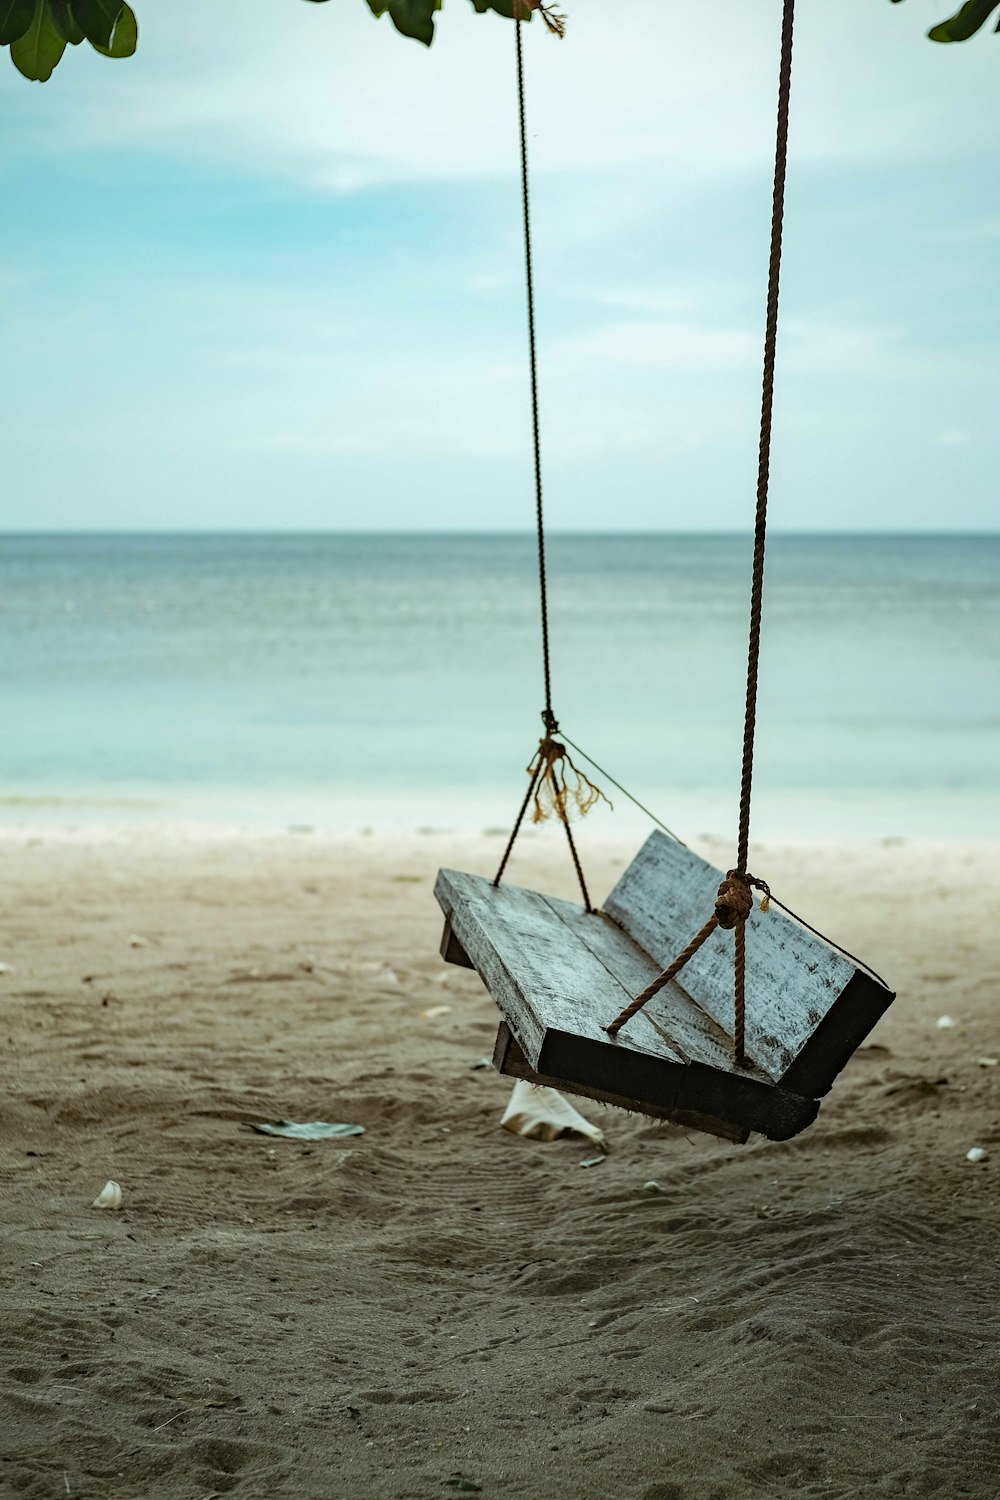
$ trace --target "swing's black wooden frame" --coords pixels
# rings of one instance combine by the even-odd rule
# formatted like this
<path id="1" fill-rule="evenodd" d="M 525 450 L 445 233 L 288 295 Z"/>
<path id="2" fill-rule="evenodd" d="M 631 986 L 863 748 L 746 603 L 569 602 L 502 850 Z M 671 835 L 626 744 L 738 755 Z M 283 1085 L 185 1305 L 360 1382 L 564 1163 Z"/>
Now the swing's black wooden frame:
<path id="1" fill-rule="evenodd" d="M 834 948 L 776 911 L 751 913 L 746 925 L 746 1066 L 735 1067 L 733 1054 L 732 934 L 717 930 L 681 973 L 612 1039 L 604 1030 L 627 1002 L 663 971 L 712 906 L 722 872 L 665 835 L 654 831 L 597 913 L 558 899 L 451 870 L 440 871 L 434 891 L 446 917 L 442 956 L 477 971 L 503 1014 L 494 1060 L 499 1071 L 741 1142 L 753 1131 L 784 1140 L 810 1125 L 834 1079 L 895 997 L 892 992 Z"/>

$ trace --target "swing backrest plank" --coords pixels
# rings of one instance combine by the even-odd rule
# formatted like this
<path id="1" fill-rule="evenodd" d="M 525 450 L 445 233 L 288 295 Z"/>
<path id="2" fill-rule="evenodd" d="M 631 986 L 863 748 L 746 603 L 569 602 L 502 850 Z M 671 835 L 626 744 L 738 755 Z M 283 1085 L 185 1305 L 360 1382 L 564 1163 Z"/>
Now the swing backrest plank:
<path id="1" fill-rule="evenodd" d="M 746 924 L 746 1044 L 748 1061 L 785 1087 L 814 1097 L 826 1093 L 838 1073 L 891 1001 L 894 995 L 831 947 L 774 908 L 765 914 L 755 907 Z M 603 905 L 608 915 L 644 949 L 662 970 L 713 913 L 721 872 L 682 845 L 654 831 Z M 733 936 L 718 929 L 682 970 L 681 981 L 694 1002 L 731 1034 L 733 1023 Z"/>

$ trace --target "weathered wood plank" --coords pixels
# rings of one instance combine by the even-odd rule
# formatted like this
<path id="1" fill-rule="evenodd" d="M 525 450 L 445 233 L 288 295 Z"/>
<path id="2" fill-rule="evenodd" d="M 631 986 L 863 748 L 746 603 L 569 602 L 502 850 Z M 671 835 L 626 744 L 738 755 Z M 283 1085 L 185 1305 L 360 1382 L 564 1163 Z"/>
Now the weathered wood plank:
<path id="1" fill-rule="evenodd" d="M 620 1039 L 595 1041 L 564 1030 L 547 1031 L 536 1070 L 573 1092 L 582 1086 L 630 1101 L 630 1108 L 658 1116 L 679 1111 L 704 1113 L 720 1121 L 759 1132 L 772 1139 L 786 1139 L 800 1132 L 816 1117 L 818 1102 L 734 1071 L 716 1069 L 696 1063 L 673 1064 L 663 1058 L 621 1045 Z"/>
<path id="2" fill-rule="evenodd" d="M 650 1001 L 640 1016 L 665 1040 L 682 1061 L 727 1070 L 733 1065 L 733 1040 L 702 1008 L 696 1005 L 681 982 L 674 981 Z M 602 914 L 588 914 L 562 903 L 559 915 L 577 938 L 613 973 L 630 999 L 639 993 L 661 972 L 660 968 L 623 929 Z M 765 1081 L 773 1081 L 765 1071 L 751 1065 L 744 1071 Z M 610 1041 L 627 1040 L 627 1032 Z M 598 1018 L 602 1029 L 609 1018 Z"/>
<path id="3" fill-rule="evenodd" d="M 537 1067 L 547 1031 L 559 1030 L 604 1043 L 609 1041 L 602 1029 L 609 1006 L 620 1008 L 628 999 L 627 991 L 611 970 L 581 943 L 562 917 L 582 915 L 578 907 L 506 884 L 496 889 L 484 878 L 442 869 L 434 889 L 454 936 L 508 1017 L 531 1066 Z M 644 1018 L 628 1041 L 630 1050 L 645 1051 L 676 1064 L 683 1060 Z M 646 972 L 652 977 L 655 967 L 647 962 Z M 605 919 L 595 915 L 590 920 L 601 924 Z"/>
<path id="4" fill-rule="evenodd" d="M 643 986 L 659 967 L 607 918 L 584 914 L 580 908 L 507 885 L 495 889 L 485 878 L 441 870 L 435 893 L 458 941 L 491 992 L 533 1070 L 566 1086 L 595 1088 L 658 1115 L 677 1110 L 701 1114 L 778 1139 L 797 1133 L 816 1116 L 816 1102 L 778 1088 L 757 1068 L 734 1073 L 714 1026 L 682 990 L 669 998 L 664 1029 L 642 1013 L 613 1041 L 603 1027 L 630 994 L 616 972 Z M 682 1033 L 690 1051 L 673 1042 Z"/>
<path id="5" fill-rule="evenodd" d="M 816 1093 L 824 1093 L 852 1051 L 878 1018 L 893 996 L 869 978 L 859 984 L 855 965 L 776 910 L 763 915 L 755 908 L 746 925 L 746 1040 L 749 1060 L 777 1081 Z M 659 832 L 653 833 L 605 902 L 604 910 L 664 969 L 713 911 L 716 892 L 723 873 Z M 730 1036 L 733 1028 L 733 937 L 718 929 L 687 965 L 680 980 L 693 999 Z M 849 1015 L 820 1030 L 823 1022 L 850 986 Z"/>
<path id="6" fill-rule="evenodd" d="M 637 1109 L 635 1099 L 613 1094 L 588 1084 L 578 1083 L 568 1084 L 566 1080 L 540 1074 L 531 1068 L 506 1022 L 501 1020 L 494 1049 L 493 1064 L 502 1075 L 523 1079 L 537 1085 L 548 1087 L 632 1111 Z M 694 1111 L 657 1109 L 646 1103 L 639 1112 L 678 1126 L 711 1134 L 738 1144 L 746 1143 L 750 1130 Z"/>
<path id="7" fill-rule="evenodd" d="M 834 1079 L 868 1035 L 895 997 L 893 993 L 862 971 L 856 971 L 844 992 L 830 1009 L 782 1079 L 782 1084 L 795 1092 L 818 1097 L 829 1091 Z"/>
<path id="8" fill-rule="evenodd" d="M 455 965 L 473 969 L 474 965 L 454 935 L 450 922 L 446 919 L 444 925 L 440 947 L 440 953 L 445 962 Z"/>

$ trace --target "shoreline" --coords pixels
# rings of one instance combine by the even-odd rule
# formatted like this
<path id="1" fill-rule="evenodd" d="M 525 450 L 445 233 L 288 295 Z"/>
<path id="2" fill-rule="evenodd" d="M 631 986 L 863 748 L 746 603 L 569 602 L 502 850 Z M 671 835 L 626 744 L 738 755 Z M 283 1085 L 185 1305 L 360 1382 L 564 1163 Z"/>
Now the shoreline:
<path id="1" fill-rule="evenodd" d="M 495 795 L 456 796 L 450 790 L 392 797 L 377 787 L 350 796 L 302 798 L 247 793 L 186 799 L 126 792 L 113 796 L 10 793 L 0 797 L 0 835 L 38 829 L 146 829 L 183 828 L 268 834 L 287 832 L 408 838 L 428 834 L 470 838 L 509 832 L 526 784 L 516 778 Z M 1000 843 L 1000 791 L 991 796 L 956 793 L 950 796 L 887 795 L 873 791 L 861 796 L 780 796 L 754 792 L 752 836 L 762 843 L 880 843 L 890 840 L 912 843 Z M 684 796 L 649 793 L 646 803 L 686 843 L 736 841 L 736 801 L 728 796 Z M 574 824 L 588 841 L 641 841 L 656 822 L 616 794 L 615 811 L 599 807 Z M 545 837 L 547 829 L 526 822 L 522 837 Z"/>

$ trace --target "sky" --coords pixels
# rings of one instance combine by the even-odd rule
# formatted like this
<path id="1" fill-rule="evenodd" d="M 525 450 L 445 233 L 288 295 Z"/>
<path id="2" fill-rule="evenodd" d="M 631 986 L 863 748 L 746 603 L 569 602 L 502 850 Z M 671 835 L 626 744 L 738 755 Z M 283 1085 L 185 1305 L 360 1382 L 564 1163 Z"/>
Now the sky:
<path id="1" fill-rule="evenodd" d="M 114 63 L 83 47 L 69 51 L 48 85 L 29 84 L 0 56 L 0 347 L 7 376 L 0 417 L 4 465 L 0 530 L 522 530 L 534 520 L 512 24 L 447 0 L 431 50 L 400 36 L 360 0 L 137 0 L 139 54 Z M 752 525 L 781 1 L 562 0 L 569 28 L 562 43 L 535 21 L 525 33 L 546 511 L 550 526 L 566 530 L 736 530 Z M 771 524 L 793 531 L 1000 530 L 1000 291 L 1000 39 L 988 31 L 963 46 L 934 46 L 923 33 L 949 10 L 947 0 L 798 0 L 772 473 Z"/>

